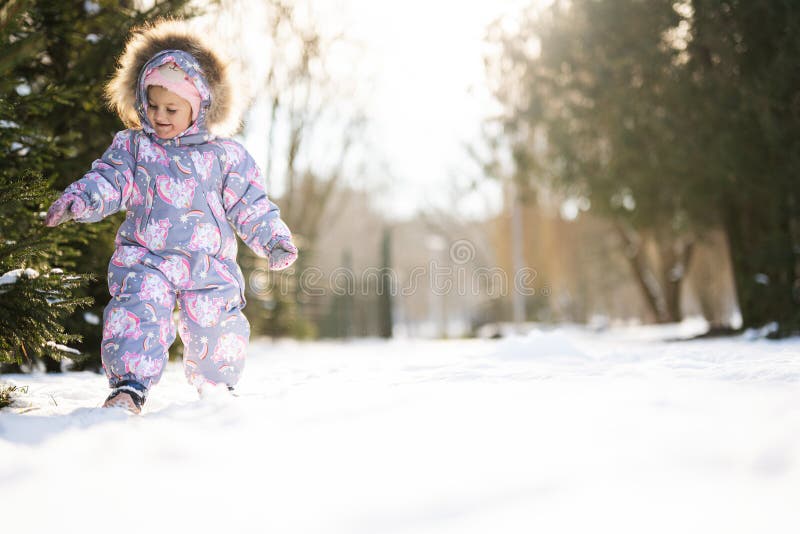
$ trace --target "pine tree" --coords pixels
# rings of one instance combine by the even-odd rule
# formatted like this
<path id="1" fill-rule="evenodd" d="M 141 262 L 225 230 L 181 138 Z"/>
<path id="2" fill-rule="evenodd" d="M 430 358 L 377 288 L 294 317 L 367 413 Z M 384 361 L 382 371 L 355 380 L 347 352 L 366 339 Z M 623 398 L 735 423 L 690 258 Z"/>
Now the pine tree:
<path id="1" fill-rule="evenodd" d="M 0 156 L 5 164 L 0 172 L 0 272 L 4 273 L 0 278 L 0 362 L 32 363 L 34 359 L 47 356 L 57 361 L 68 352 L 75 354 L 66 345 L 80 339 L 79 335 L 66 332 L 62 324 L 65 316 L 90 303 L 91 298 L 78 296 L 76 290 L 94 277 L 87 275 L 66 274 L 59 268 L 51 268 L 47 262 L 66 241 L 67 233 L 54 233 L 42 225 L 41 206 L 48 204 L 52 194 L 46 181 L 41 176 L 30 173 L 16 174 L 12 161 L 22 158 L 18 141 L 11 141 L 17 128 L 9 126 L 12 122 L 5 118 L 6 114 L 0 111 L 0 122 L 4 126 L 0 135 Z"/>
<path id="2" fill-rule="evenodd" d="M 69 241 L 81 238 L 70 231 L 53 232 L 42 224 L 42 209 L 47 207 L 54 196 L 44 175 L 60 152 L 50 142 L 49 137 L 35 126 L 37 118 L 48 113 L 52 105 L 48 87 L 37 91 L 14 75 L 16 69 L 28 62 L 39 46 L 39 35 L 27 35 L 20 31 L 24 20 L 21 3 L 10 3 L 0 13 L 0 39 L 4 45 L 0 67 L 0 363 L 29 363 L 44 356 L 60 360 L 67 345 L 80 339 L 79 335 L 66 332 L 63 323 L 64 317 L 90 302 L 90 298 L 79 296 L 76 290 L 92 277 L 85 275 L 66 274 L 60 269 L 50 267 L 50 260 L 58 255 Z M 74 253 L 61 254 L 63 267 L 73 266 L 76 258 Z"/>
<path id="3" fill-rule="evenodd" d="M 55 2 L 48 0 L 12 0 L 0 8 L 0 77 L 2 176 L 0 186 L 21 204 L 3 205 L 4 218 L 0 224 L 2 242 L 14 241 L 17 249 L 0 249 L 0 268 L 41 267 L 48 273 L 21 285 L 32 284 L 31 292 L 54 279 L 48 265 L 75 272 L 96 273 L 93 283 L 84 284 L 88 277 L 75 275 L 61 276 L 62 286 L 75 300 L 68 299 L 66 294 L 55 298 L 62 313 L 58 320 L 71 335 L 69 339 L 84 354 L 83 364 L 99 368 L 102 311 L 109 298 L 104 277 L 112 251 L 115 231 L 122 219 L 121 213 L 95 224 L 64 224 L 55 229 L 44 229 L 39 216 L 67 185 L 81 177 L 108 145 L 115 132 L 123 128 L 117 117 L 106 108 L 102 96 L 103 86 L 114 70 L 115 62 L 132 27 L 161 16 L 188 15 L 183 10 L 186 0 L 161 1 L 147 11 L 137 11 L 132 1 Z M 0 322 L 0 336 L 6 336 L 14 327 Z M 43 333 L 36 334 L 36 322 L 29 325 L 35 340 L 45 339 Z M 21 319 L 20 313 L 7 312 L 6 316 Z M 27 196 L 21 197 L 21 185 L 28 189 Z M 28 238 L 36 248 L 26 251 Z M 78 311 L 77 303 L 91 306 Z M 7 306 L 10 294 L 2 296 Z"/>

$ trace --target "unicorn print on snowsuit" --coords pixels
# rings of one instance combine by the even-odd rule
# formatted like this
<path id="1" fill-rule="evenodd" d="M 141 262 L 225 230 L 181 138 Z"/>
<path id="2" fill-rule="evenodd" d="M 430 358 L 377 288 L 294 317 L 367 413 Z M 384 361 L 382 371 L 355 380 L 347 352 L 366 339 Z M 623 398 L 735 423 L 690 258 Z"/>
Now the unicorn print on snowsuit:
<path id="1" fill-rule="evenodd" d="M 263 177 L 251 156 L 238 141 L 225 137 L 238 126 L 238 117 L 230 110 L 234 84 L 229 78 L 225 62 L 179 21 L 165 21 L 138 31 L 130 39 L 106 94 L 128 129 L 116 133 L 109 148 L 84 177 L 70 185 L 49 210 L 46 222 L 50 227 L 70 219 L 92 223 L 123 209 L 128 212 L 115 237 L 116 247 L 108 266 L 108 286 L 111 298 L 103 314 L 102 363 L 114 395 L 123 389 L 137 397 L 139 409 L 149 389 L 160 380 L 170 347 L 179 333 L 184 344 L 184 370 L 188 381 L 199 389 L 208 384 L 236 385 L 242 373 L 251 330 L 242 310 L 246 304 L 244 279 L 236 259 L 236 234 L 259 256 L 269 259 L 270 269 L 284 269 L 298 257 L 291 233 L 280 217 L 280 210 L 267 196 Z M 174 102 L 181 108 L 172 114 L 191 113 L 191 120 L 181 132 L 159 102 Z M 171 315 L 178 304 L 178 329 L 174 328 Z"/>

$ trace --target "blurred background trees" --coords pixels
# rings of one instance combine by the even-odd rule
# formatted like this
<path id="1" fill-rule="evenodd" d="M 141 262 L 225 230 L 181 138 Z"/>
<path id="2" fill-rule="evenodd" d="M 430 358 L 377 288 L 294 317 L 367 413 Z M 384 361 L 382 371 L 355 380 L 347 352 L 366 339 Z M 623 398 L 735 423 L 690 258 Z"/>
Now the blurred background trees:
<path id="1" fill-rule="evenodd" d="M 797 69 L 800 47 L 797 31 L 800 26 L 800 5 L 793 2 L 773 2 L 760 0 L 752 2 L 697 1 L 693 5 L 691 38 L 687 50 L 694 86 L 702 106 L 702 119 L 696 121 L 704 142 L 698 176 L 716 195 L 711 196 L 729 244 L 744 327 L 749 327 L 777 321 L 782 332 L 797 331 L 800 321 L 800 271 L 797 264 L 800 251 L 800 226 L 798 146 L 800 142 L 800 73 Z"/>
<path id="2" fill-rule="evenodd" d="M 600 216 L 617 246 L 615 254 L 625 259 L 649 318 L 662 323 L 683 318 L 684 282 L 695 267 L 698 248 L 717 248 L 712 260 L 719 278 L 731 269 L 741 318 L 737 326 L 751 328 L 774 322 L 782 333 L 797 332 L 800 295 L 798 284 L 798 209 L 797 122 L 800 98 L 798 75 L 800 6 L 790 2 L 754 1 L 577 1 L 555 1 L 547 9 L 527 11 L 513 32 L 496 23 L 489 35 L 498 47 L 488 62 L 498 101 L 503 105 L 494 140 L 513 156 L 513 179 L 540 192 L 556 193 L 561 201 L 582 207 L 574 212 Z M 720 317 L 701 288 L 695 287 L 695 299 L 711 324 L 720 326 Z M 723 293 L 715 298 L 730 301 Z"/>
<path id="3" fill-rule="evenodd" d="M 356 149 L 363 146 L 365 118 L 357 100 L 357 94 L 365 89 L 356 86 L 357 80 L 337 76 L 331 66 L 342 48 L 354 48 L 340 30 L 324 28 L 307 1 L 267 0 L 256 3 L 245 0 L 221 0 L 210 5 L 206 13 L 192 21 L 197 27 L 218 34 L 244 72 L 242 88 L 248 107 L 243 135 L 249 146 L 264 150 L 263 172 L 270 196 L 281 207 L 281 215 L 291 229 L 296 243 L 303 250 L 294 266 L 285 272 L 269 273 L 265 259 L 256 256 L 245 247 L 240 247 L 240 262 L 246 277 L 255 282 L 248 287 L 246 314 L 253 330 L 270 336 L 315 337 L 321 325 L 328 301 L 309 298 L 297 282 L 317 260 L 320 240 L 336 218 L 346 211 L 347 195 L 337 194 L 359 173 Z M 221 19 L 228 23 L 219 29 Z"/>

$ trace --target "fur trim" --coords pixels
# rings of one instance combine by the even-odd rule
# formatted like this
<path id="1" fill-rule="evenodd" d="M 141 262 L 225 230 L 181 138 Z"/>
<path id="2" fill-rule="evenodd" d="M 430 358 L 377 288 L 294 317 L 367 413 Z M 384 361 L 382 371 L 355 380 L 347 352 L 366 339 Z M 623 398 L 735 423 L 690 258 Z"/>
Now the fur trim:
<path id="1" fill-rule="evenodd" d="M 142 128 L 136 109 L 136 90 L 139 74 L 144 65 L 160 51 L 168 49 L 182 50 L 192 55 L 199 63 L 211 92 L 211 102 L 206 114 L 206 127 L 213 134 L 219 136 L 231 136 L 241 128 L 240 114 L 235 103 L 234 88 L 228 62 L 219 55 L 218 50 L 206 36 L 201 37 L 190 30 L 187 24 L 180 20 L 164 19 L 134 28 L 119 59 L 116 72 L 105 88 L 105 96 L 110 108 L 115 111 L 126 126 L 130 128 Z"/>

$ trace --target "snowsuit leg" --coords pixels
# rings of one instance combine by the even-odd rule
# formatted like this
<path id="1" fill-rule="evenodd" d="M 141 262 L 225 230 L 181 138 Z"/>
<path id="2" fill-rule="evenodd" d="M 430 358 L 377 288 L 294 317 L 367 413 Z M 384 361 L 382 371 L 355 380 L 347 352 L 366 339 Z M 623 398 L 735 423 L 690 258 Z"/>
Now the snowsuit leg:
<path id="1" fill-rule="evenodd" d="M 178 330 L 184 345 L 184 371 L 189 383 L 199 388 L 204 382 L 234 386 L 238 381 L 244 368 L 246 352 L 249 342 L 250 324 L 242 312 L 243 305 L 238 287 L 233 285 L 225 285 L 220 287 L 178 292 L 179 312 L 179 326 Z"/>
<path id="2" fill-rule="evenodd" d="M 135 247 L 119 247 L 114 255 L 110 267 L 109 289 L 113 297 L 105 308 L 103 316 L 103 338 L 101 348 L 102 361 L 112 389 L 121 381 L 134 379 L 149 389 L 159 381 L 168 358 L 168 351 L 176 336 L 172 315 L 175 304 L 175 293 L 170 283 L 159 270 L 143 263 L 132 263 L 126 260 L 138 252 Z"/>

